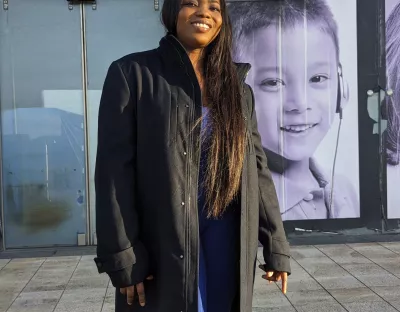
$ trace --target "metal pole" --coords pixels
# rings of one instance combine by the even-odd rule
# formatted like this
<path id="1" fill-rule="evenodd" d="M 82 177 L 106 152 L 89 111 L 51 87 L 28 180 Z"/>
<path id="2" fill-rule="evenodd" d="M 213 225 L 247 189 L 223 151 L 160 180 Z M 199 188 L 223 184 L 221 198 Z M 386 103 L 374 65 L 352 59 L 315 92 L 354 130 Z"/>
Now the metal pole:
<path id="1" fill-rule="evenodd" d="M 80 4 L 81 20 L 81 40 L 82 54 L 81 52 L 82 60 L 82 79 L 83 101 L 84 132 L 84 147 L 85 153 L 84 157 L 85 161 L 85 170 L 84 168 L 85 176 L 85 192 L 86 214 L 86 245 L 91 245 L 92 241 L 91 221 L 90 206 L 89 169 L 89 165 L 88 150 L 89 152 L 88 143 L 89 139 L 88 134 L 88 94 L 87 89 L 88 85 L 87 80 L 87 53 L 86 30 L 86 22 L 85 9 L 84 4 Z"/>

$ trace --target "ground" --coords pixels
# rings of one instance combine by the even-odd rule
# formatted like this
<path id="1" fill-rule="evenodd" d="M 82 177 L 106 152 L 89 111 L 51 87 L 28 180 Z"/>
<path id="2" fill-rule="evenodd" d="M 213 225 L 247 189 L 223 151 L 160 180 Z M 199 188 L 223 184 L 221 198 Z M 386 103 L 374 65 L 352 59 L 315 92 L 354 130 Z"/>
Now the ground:
<path id="1" fill-rule="evenodd" d="M 294 311 L 303 312 L 338 312 L 342 311 L 363 312 L 400 311 L 400 242 L 376 243 L 306 246 L 292 247 L 292 274 L 289 279 L 288 292 L 286 296 L 280 292 L 279 285 L 273 284 L 268 285 L 261 277 L 262 272 L 258 269 L 255 285 L 253 305 L 253 312 L 290 312 Z M 99 275 L 93 261 L 93 255 L 75 256 L 47 256 L 43 257 L 0 259 L 0 312 L 109 312 L 114 311 L 114 290 L 106 275 Z M 3 253 L 2 258 L 8 255 Z"/>

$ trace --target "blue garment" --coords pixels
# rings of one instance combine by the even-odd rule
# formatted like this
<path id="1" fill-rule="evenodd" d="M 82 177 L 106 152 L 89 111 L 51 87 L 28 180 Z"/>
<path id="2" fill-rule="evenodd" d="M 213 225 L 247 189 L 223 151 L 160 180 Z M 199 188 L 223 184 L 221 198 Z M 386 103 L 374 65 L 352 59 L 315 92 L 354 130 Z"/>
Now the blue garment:
<path id="1" fill-rule="evenodd" d="M 202 134 L 203 132 L 199 177 L 199 195 L 198 204 L 200 249 L 199 260 L 199 270 L 198 307 L 198 312 L 230 312 L 239 284 L 239 258 L 240 212 L 236 211 L 233 206 L 224 213 L 222 217 L 216 220 L 207 218 L 203 188 L 204 174 L 207 157 L 207 138 L 211 137 L 207 131 L 207 109 L 203 107 L 203 111 Z"/>

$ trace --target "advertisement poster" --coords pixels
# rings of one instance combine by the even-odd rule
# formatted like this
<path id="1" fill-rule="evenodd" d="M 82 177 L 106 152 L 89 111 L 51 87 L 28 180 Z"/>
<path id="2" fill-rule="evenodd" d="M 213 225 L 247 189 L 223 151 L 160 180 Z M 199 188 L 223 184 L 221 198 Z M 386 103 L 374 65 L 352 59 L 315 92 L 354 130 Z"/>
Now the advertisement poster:
<path id="1" fill-rule="evenodd" d="M 400 194 L 399 190 L 400 178 L 400 152 L 399 154 L 400 144 L 400 0 L 385 0 L 386 22 L 386 49 L 387 89 L 393 90 L 393 94 L 387 97 L 386 103 L 387 121 L 387 129 L 385 138 L 387 161 L 387 217 L 392 219 L 395 218 L 400 218 Z"/>
<path id="2" fill-rule="evenodd" d="M 250 63 L 252 67 L 246 81 L 253 88 L 259 130 L 279 199 L 283 221 L 290 220 L 360 218 L 359 190 L 358 113 L 357 84 L 357 15 L 356 0 L 294 0 L 276 1 L 267 1 L 229 1 L 229 10 L 233 26 L 234 58 L 236 62 Z"/>

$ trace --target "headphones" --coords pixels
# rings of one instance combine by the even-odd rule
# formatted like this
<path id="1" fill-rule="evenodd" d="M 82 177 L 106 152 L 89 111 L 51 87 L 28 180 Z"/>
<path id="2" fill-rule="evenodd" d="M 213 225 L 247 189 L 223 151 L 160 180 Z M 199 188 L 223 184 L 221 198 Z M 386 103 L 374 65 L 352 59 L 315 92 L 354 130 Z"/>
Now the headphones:
<path id="1" fill-rule="evenodd" d="M 337 154 L 338 150 L 341 127 L 343 116 L 343 101 L 348 101 L 349 97 L 349 86 L 347 82 L 343 77 L 342 65 L 339 62 L 338 71 L 338 81 L 337 102 L 336 113 L 338 113 L 340 118 L 339 122 L 339 126 L 337 134 L 336 144 L 332 168 L 331 184 L 331 188 L 329 198 L 328 215 L 328 219 L 336 218 L 336 213 L 335 208 L 333 205 L 334 192 L 335 182 L 335 174 Z"/>
<path id="2" fill-rule="evenodd" d="M 344 81 L 343 74 L 342 66 L 339 62 L 338 71 L 338 86 L 337 99 L 336 114 L 337 112 L 342 120 L 343 116 L 343 105 L 342 101 L 348 101 L 349 97 L 349 88 L 348 83 Z"/>

